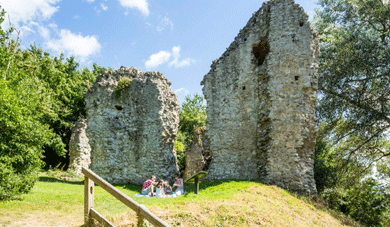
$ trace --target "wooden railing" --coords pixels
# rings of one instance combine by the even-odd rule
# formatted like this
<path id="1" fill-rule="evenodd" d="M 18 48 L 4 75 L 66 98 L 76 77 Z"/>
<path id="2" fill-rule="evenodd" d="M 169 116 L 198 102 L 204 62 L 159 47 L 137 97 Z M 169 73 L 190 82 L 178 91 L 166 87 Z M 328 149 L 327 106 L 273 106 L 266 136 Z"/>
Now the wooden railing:
<path id="1" fill-rule="evenodd" d="M 94 183 L 98 184 L 101 187 L 120 201 L 127 206 L 136 212 L 137 216 L 137 225 L 142 226 L 145 220 L 145 219 L 155 226 L 169 226 L 169 225 L 150 212 L 144 205 L 139 204 L 117 189 L 100 177 L 90 170 L 82 167 L 82 172 L 85 176 L 84 185 L 84 216 L 85 226 L 89 226 L 91 222 L 91 217 L 97 221 L 104 226 L 114 226 L 94 209 Z"/>

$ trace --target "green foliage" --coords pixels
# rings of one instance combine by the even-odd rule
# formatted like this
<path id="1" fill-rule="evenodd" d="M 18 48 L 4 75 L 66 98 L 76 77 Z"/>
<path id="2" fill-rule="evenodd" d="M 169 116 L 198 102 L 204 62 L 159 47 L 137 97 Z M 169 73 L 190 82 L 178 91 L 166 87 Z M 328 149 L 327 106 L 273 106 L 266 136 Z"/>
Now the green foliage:
<path id="1" fill-rule="evenodd" d="M 179 131 L 177 137 L 177 139 L 174 144 L 174 148 L 176 152 L 176 156 L 178 163 L 179 171 L 181 175 L 183 175 L 186 165 L 185 161 L 186 153 L 184 142 L 184 138 L 183 133 Z"/>
<path id="2" fill-rule="evenodd" d="M 319 4 L 324 8 L 317 12 L 315 26 L 321 40 L 321 53 L 319 69 L 319 99 L 317 113 L 320 124 L 315 160 L 315 175 L 318 190 L 333 208 L 343 211 L 366 225 L 379 226 L 381 218 L 390 209 L 385 207 L 380 210 L 376 208 L 387 203 L 379 190 L 379 186 L 371 181 L 363 180 L 370 174 L 372 165 L 377 164 L 382 174 L 386 173 L 389 165 L 390 147 L 389 135 L 390 121 L 390 89 L 390 69 L 389 65 L 390 53 L 390 4 L 379 0 L 320 0 Z M 359 197 L 366 198 L 359 201 Z"/>
<path id="3" fill-rule="evenodd" d="M 389 212 L 390 198 L 389 194 L 383 186 L 379 185 L 377 181 L 371 178 L 368 178 L 348 189 L 336 188 L 328 188 L 323 191 L 322 196 L 328 204 L 330 208 L 341 211 L 363 224 L 369 226 L 387 226 L 385 223 L 389 216 L 388 213 Z"/>
<path id="4" fill-rule="evenodd" d="M 66 60 L 62 54 L 58 57 L 52 57 L 41 49 L 34 46 L 24 50 L 19 48 L 19 42 L 12 39 L 15 29 L 11 28 L 5 32 L 0 26 L 0 129 L 0 199 L 9 199 L 29 191 L 32 187 L 37 178 L 37 172 L 43 165 L 42 159 L 44 151 L 48 154 L 53 153 L 60 156 L 65 156 L 67 146 L 69 142 L 72 124 L 85 114 L 84 95 L 88 88 L 88 84 L 93 82 L 96 77 L 94 73 L 104 69 L 94 65 L 94 72 L 87 69 L 77 70 L 79 65 L 72 56 Z M 0 22 L 3 22 L 4 12 L 0 7 Z"/>
<path id="5" fill-rule="evenodd" d="M 206 105 L 204 104 L 204 100 L 203 96 L 197 94 L 192 97 L 187 96 L 184 103 L 182 105 L 180 115 L 179 131 L 178 133 L 177 140 L 175 143 L 175 148 L 177 152 L 177 157 L 179 169 L 180 173 L 183 174 L 185 167 L 185 161 L 186 151 L 190 146 L 192 142 L 193 137 L 195 128 L 205 126 L 207 117 L 206 109 Z"/>
<path id="6" fill-rule="evenodd" d="M 317 191 L 320 193 L 324 191 L 327 188 L 331 188 L 335 186 L 337 181 L 334 161 L 333 156 L 329 149 L 326 142 L 325 142 L 319 138 L 316 143 L 315 157 L 314 168 L 315 178 Z"/>
<path id="7" fill-rule="evenodd" d="M 175 140 L 174 147 L 175 151 L 179 153 L 184 152 L 184 144 L 181 142 L 177 140 L 176 142 Z"/>
<path id="8" fill-rule="evenodd" d="M 322 191 L 321 195 L 323 199 L 327 202 L 328 207 L 334 210 L 337 210 L 342 212 L 345 213 L 348 211 L 346 209 L 347 205 L 347 191 L 341 188 L 334 187 L 332 188 L 326 188 L 326 189 Z"/>
<path id="9" fill-rule="evenodd" d="M 390 202 L 390 194 L 388 193 L 386 194 L 385 188 L 381 187 L 375 179 L 369 178 L 351 188 L 348 192 L 349 199 L 347 208 L 350 216 L 362 223 L 368 226 L 381 226 L 381 221 L 385 214 L 383 211 L 389 210 Z"/>
<path id="10" fill-rule="evenodd" d="M 181 109 L 180 118 L 179 131 L 183 134 L 184 140 L 185 148 L 189 147 L 192 141 L 195 127 L 201 127 L 206 125 L 207 114 L 206 111 L 206 105 L 204 104 L 204 100 L 203 96 L 197 94 L 192 97 L 188 96 L 186 97 L 185 101 L 182 105 Z"/>
<path id="11" fill-rule="evenodd" d="M 125 88 L 129 87 L 132 81 L 132 78 L 128 77 L 122 77 L 118 82 L 117 87 L 115 91 L 115 95 L 118 100 L 121 96 L 122 92 Z"/>
<path id="12" fill-rule="evenodd" d="M 318 2 L 324 9 L 317 14 L 315 25 L 321 40 L 321 52 L 319 72 L 319 94 L 318 116 L 319 120 L 329 123 L 326 136 L 332 137 L 332 146 L 336 146 L 347 153 L 347 159 L 352 163 L 363 155 L 369 162 L 390 155 L 388 136 L 388 129 L 390 125 L 390 89 L 390 69 L 389 65 L 390 53 L 390 5 L 378 0 L 366 0 L 362 1 L 348 0 L 322 0 Z"/>
<path id="13" fill-rule="evenodd" d="M 0 82 L 0 174 L 0 200 L 12 198 L 22 193 L 28 192 L 32 187 L 37 178 L 37 172 L 40 168 L 42 164 L 41 159 L 43 145 L 49 142 L 55 135 L 48 125 L 41 124 L 38 119 L 42 117 L 41 108 L 42 110 L 41 100 L 45 98 L 37 91 L 32 88 L 39 86 L 33 78 L 29 78 L 18 82 L 9 83 L 11 82 L 1 79 Z M 31 90 L 27 94 L 25 90 Z"/>

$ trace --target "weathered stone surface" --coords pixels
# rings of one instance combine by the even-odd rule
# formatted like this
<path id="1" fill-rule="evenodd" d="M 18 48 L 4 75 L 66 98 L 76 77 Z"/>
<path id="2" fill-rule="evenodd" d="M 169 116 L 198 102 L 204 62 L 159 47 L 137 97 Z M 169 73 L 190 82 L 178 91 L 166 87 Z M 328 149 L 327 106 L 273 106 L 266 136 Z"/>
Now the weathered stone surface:
<path id="1" fill-rule="evenodd" d="M 72 128 L 72 132 L 69 144 L 69 148 L 70 164 L 68 169 L 74 172 L 79 175 L 82 175 L 81 171 L 82 167 L 88 168 L 91 162 L 90 157 L 91 148 L 89 144 L 89 140 L 87 137 L 85 132 L 87 127 L 86 119 L 79 119 Z"/>
<path id="2" fill-rule="evenodd" d="M 315 143 L 315 108 L 317 85 L 317 77 L 316 73 L 319 45 L 316 33 L 311 27 L 308 18 L 303 9 L 292 0 L 272 0 L 267 2 L 255 13 L 221 57 L 213 62 L 210 72 L 205 76 L 202 82 L 204 94 L 208 104 L 207 109 L 208 136 L 210 140 L 210 148 L 213 159 L 210 166 L 207 180 L 223 179 L 259 179 L 266 183 L 275 184 L 288 189 L 309 193 L 316 193 L 313 169 L 313 163 Z"/>
<path id="3" fill-rule="evenodd" d="M 176 157 L 173 148 L 178 128 L 180 107 L 176 95 L 172 92 L 170 87 L 171 83 L 159 72 L 142 72 L 135 68 L 122 67 L 118 70 L 106 72 L 98 76 L 90 91 L 86 95 L 86 104 L 88 120 L 87 134 L 92 149 L 91 156 L 91 169 L 103 178 L 112 183 L 130 183 L 140 184 L 154 173 L 159 178 L 172 179 L 174 174 L 178 173 Z M 123 86 L 125 80 L 130 81 L 127 86 Z M 122 83 L 122 89 L 117 87 Z"/>
<path id="4" fill-rule="evenodd" d="M 206 127 L 201 127 L 195 128 L 192 143 L 190 147 L 186 152 L 186 156 L 185 160 L 186 162 L 186 166 L 183 179 L 186 180 L 188 179 L 197 173 L 201 171 L 207 171 L 211 160 L 210 152 L 209 147 L 209 141 L 206 135 Z"/>

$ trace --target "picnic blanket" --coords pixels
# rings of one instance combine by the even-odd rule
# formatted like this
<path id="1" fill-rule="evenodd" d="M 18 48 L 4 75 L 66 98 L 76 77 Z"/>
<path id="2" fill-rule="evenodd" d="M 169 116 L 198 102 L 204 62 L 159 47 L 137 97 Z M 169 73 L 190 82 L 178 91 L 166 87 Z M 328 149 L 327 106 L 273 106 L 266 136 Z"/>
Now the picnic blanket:
<path id="1" fill-rule="evenodd" d="M 169 195 L 159 196 L 154 196 L 152 197 L 163 198 L 174 198 L 179 196 L 182 194 L 176 194 L 174 191 L 173 193 Z M 150 197 L 152 196 L 148 195 L 137 194 L 134 196 L 141 197 Z"/>

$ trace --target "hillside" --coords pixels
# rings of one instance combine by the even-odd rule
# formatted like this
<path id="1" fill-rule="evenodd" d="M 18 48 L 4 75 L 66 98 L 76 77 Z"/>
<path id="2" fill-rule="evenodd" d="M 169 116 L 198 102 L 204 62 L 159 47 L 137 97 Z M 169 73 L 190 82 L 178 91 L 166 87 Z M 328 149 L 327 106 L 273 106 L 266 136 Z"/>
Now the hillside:
<path id="1" fill-rule="evenodd" d="M 325 210 L 317 208 L 307 199 L 301 199 L 278 187 L 262 185 L 256 182 L 246 181 L 225 181 L 201 184 L 199 196 L 193 193 L 193 185 L 187 185 L 187 194 L 178 198 L 140 198 L 135 196 L 140 190 L 139 186 L 129 185 L 118 185 L 117 188 L 138 202 L 146 205 L 153 212 L 172 226 L 333 226 L 350 226 L 335 218 Z M 66 180 L 60 176 L 50 176 L 46 174 L 41 176 L 39 181 L 30 193 L 22 196 L 20 200 L 0 201 L 0 226 L 83 226 L 83 183 L 80 179 Z M 99 187 L 95 189 L 95 209 L 104 215 L 117 226 L 133 226 L 136 220 L 135 214 Z M 350 221 L 344 218 L 344 222 Z"/>

